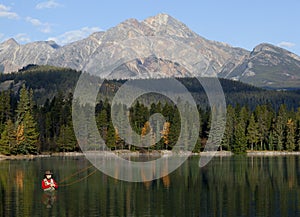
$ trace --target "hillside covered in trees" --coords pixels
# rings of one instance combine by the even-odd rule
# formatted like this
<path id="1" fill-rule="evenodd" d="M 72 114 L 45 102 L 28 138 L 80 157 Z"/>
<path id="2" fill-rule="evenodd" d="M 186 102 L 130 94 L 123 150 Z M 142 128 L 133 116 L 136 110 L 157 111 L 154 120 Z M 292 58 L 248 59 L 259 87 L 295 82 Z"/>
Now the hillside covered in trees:
<path id="1" fill-rule="evenodd" d="M 74 151 L 80 150 L 75 137 L 72 124 L 72 94 L 77 81 L 81 73 L 72 70 L 49 67 L 30 66 L 18 73 L 0 76 L 1 85 L 0 106 L 0 153 L 8 155 L 13 154 L 35 154 L 43 152 Z M 227 104 L 227 120 L 225 132 L 220 149 L 232 151 L 236 153 L 243 153 L 247 150 L 275 150 L 300 151 L 300 108 L 298 102 L 300 102 L 300 94 L 296 91 L 292 92 L 286 91 L 265 90 L 238 82 L 222 79 L 220 81 L 225 93 Z M 98 104 L 95 109 L 99 133 L 111 150 L 124 149 L 144 151 L 172 149 L 178 138 L 180 131 L 180 117 L 177 107 L 163 97 L 155 95 L 149 97 L 138 99 L 130 109 L 130 119 L 132 127 L 138 134 L 143 135 L 155 132 L 163 137 L 159 142 L 150 146 L 147 150 L 132 146 L 120 138 L 111 121 L 111 99 L 118 89 L 125 81 L 106 81 L 102 86 Z M 210 108 L 206 105 L 207 99 L 205 93 L 196 79 L 188 78 L 178 80 L 183 83 L 192 94 L 199 106 L 200 124 L 199 137 L 194 152 L 202 151 L 208 136 L 210 125 Z M 149 118 L 154 113 L 162 113 L 166 120 L 163 130 L 158 132 L 158 128 L 150 129 Z M 150 103 L 149 98 L 154 100 Z"/>
<path id="2" fill-rule="evenodd" d="M 50 66 L 43 66 L 29 65 L 18 72 L 10 74 L 0 74 L 0 90 L 11 90 L 18 99 L 18 92 L 21 86 L 25 83 L 27 88 L 31 88 L 33 91 L 33 96 L 34 100 L 38 106 L 42 106 L 47 100 L 52 99 L 58 94 L 61 93 L 65 96 L 73 92 L 79 78 L 82 72 L 66 68 L 61 68 Z M 300 91 L 298 90 L 287 91 L 269 90 L 255 87 L 241 82 L 219 78 L 219 80 L 225 94 L 227 104 L 245 106 L 253 109 L 258 105 L 265 104 L 269 104 L 276 110 L 278 110 L 281 104 L 285 104 L 289 109 L 297 109 L 300 101 Z M 202 87 L 197 79 L 193 78 L 177 78 L 190 92 L 194 97 L 196 102 L 204 108 L 207 107 L 207 97 Z M 111 100 L 120 87 L 127 81 L 125 80 L 105 80 L 102 85 L 101 89 L 100 98 L 104 101 L 106 98 Z M 164 101 L 164 99 L 157 95 L 151 98 L 148 94 L 148 99 L 156 101 Z M 97 80 L 97 78 L 85 73 L 86 76 L 92 81 Z M 143 103 L 149 105 L 151 102 L 144 101 Z M 167 78 L 163 79 L 160 80 L 167 80 Z"/>

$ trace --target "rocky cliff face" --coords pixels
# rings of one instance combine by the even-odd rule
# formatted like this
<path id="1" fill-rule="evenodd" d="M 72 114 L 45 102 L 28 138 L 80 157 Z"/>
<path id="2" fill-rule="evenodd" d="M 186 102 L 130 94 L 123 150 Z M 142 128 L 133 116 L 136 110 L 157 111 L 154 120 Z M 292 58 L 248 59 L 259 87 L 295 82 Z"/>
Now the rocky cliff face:
<path id="1" fill-rule="evenodd" d="M 140 22 L 134 19 L 129 19 L 110 29 L 105 32 L 101 32 L 95 33 L 85 39 L 71 43 L 61 47 L 52 42 L 35 42 L 24 45 L 20 45 L 12 39 L 5 42 L 0 45 L 0 70 L 6 73 L 15 71 L 29 64 L 45 65 L 46 64 L 63 67 L 69 67 L 78 70 L 96 70 L 99 66 L 99 60 L 109 53 L 110 47 L 121 42 L 136 39 L 140 46 L 136 47 L 129 47 L 131 53 L 137 53 L 141 55 L 141 59 L 149 57 L 144 55 L 142 50 L 149 51 L 147 40 L 150 37 L 161 37 L 176 41 L 192 47 L 198 51 L 201 64 L 198 68 L 206 70 L 200 73 L 204 74 L 217 73 L 226 62 L 240 60 L 240 58 L 249 52 L 240 48 L 234 48 L 225 44 L 204 39 L 189 29 L 186 25 L 167 15 L 163 14 L 158 15 L 148 18 Z M 104 76 L 110 74 L 116 77 L 117 75 L 126 78 L 131 75 L 138 77 L 156 77 L 156 73 L 149 73 L 151 70 L 144 65 L 138 65 L 142 61 L 133 60 L 125 67 L 134 71 L 122 74 L 120 68 L 110 73 L 105 74 Z M 161 70 L 157 77 L 166 76 L 171 76 L 173 71 L 175 76 L 179 75 L 186 76 L 186 72 L 181 72 L 176 69 L 172 70 L 168 69 L 165 73 Z M 149 72 L 147 73 L 141 73 L 142 68 Z M 116 56 L 116 58 L 122 58 L 122 56 Z M 147 62 L 151 59 L 150 55 Z M 163 44 L 161 49 L 165 48 Z M 134 63 L 137 66 L 133 67 Z M 170 46 L 177 46 L 175 44 Z"/>
<path id="2" fill-rule="evenodd" d="M 29 64 L 39 64 L 43 65 L 47 64 L 49 59 L 59 47 L 58 45 L 51 41 L 43 42 L 37 42 L 31 43 L 24 45 L 20 45 L 13 39 L 9 39 L 0 45 L 0 70 L 4 72 L 4 73 L 11 72 L 15 71 Z"/>
<path id="3" fill-rule="evenodd" d="M 71 43 L 64 46 L 60 46 L 51 41 L 30 43 L 20 46 L 14 39 L 10 39 L 0 44 L 0 72 L 8 73 L 15 71 L 29 64 L 48 65 L 67 67 L 100 75 L 101 77 L 122 79 L 131 78 L 146 78 L 200 76 L 209 76 L 217 74 L 222 77 L 239 80 L 261 86 L 276 85 L 286 79 L 290 84 L 300 82 L 300 57 L 281 48 L 268 44 L 260 44 L 251 52 L 241 48 L 236 48 L 224 43 L 208 40 L 198 35 L 181 22 L 166 14 L 159 14 L 141 21 L 131 18 L 104 32 L 97 32 L 82 40 Z M 187 59 L 191 59 L 198 70 L 192 72 L 185 68 L 180 60 L 183 56 Z M 169 59 L 164 57 L 175 57 Z M 110 67 L 105 68 L 108 64 Z"/>

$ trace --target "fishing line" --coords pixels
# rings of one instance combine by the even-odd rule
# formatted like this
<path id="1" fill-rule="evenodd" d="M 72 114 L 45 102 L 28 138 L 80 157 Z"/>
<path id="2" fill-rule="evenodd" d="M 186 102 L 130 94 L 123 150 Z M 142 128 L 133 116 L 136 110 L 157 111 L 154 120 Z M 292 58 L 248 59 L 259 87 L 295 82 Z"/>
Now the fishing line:
<path id="1" fill-rule="evenodd" d="M 91 172 L 91 173 L 86 176 L 72 182 L 71 183 L 59 185 L 59 187 L 65 187 L 70 186 L 74 184 L 78 183 L 87 178 L 91 176 L 97 172 L 97 169 L 95 169 L 95 170 Z"/>
<path id="2" fill-rule="evenodd" d="M 67 181 L 73 177 L 88 170 L 90 168 L 95 166 L 92 165 L 90 166 L 89 166 L 80 170 L 61 180 L 59 183 L 63 183 Z M 96 169 L 89 174 L 81 178 L 70 183 L 63 184 L 59 184 L 60 187 L 64 187 L 72 185 L 82 181 L 83 180 L 96 173 L 97 169 Z"/>

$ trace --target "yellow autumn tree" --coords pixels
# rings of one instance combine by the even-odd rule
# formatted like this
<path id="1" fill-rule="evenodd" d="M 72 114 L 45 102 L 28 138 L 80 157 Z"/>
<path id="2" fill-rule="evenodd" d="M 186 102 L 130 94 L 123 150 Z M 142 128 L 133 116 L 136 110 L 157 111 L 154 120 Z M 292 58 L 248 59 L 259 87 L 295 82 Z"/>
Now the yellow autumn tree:
<path id="1" fill-rule="evenodd" d="M 165 122 L 163 126 L 163 128 L 162 132 L 161 132 L 164 144 L 167 149 L 167 145 L 168 146 L 170 141 L 169 140 L 170 126 L 170 122 Z"/>
<path id="2" fill-rule="evenodd" d="M 149 121 L 145 122 L 145 123 L 141 131 L 142 141 L 142 145 L 145 147 L 149 147 L 153 144 L 149 144 L 151 143 L 151 140 L 147 140 L 146 135 L 149 135 L 147 134 L 151 133 L 151 131 L 150 122 Z"/>
<path id="3" fill-rule="evenodd" d="M 119 131 L 116 127 L 115 130 L 115 140 L 116 146 L 118 146 L 122 145 L 121 142 L 122 144 L 122 140 L 119 134 Z"/>
<path id="4" fill-rule="evenodd" d="M 23 124 L 19 124 L 17 127 L 16 137 L 17 145 L 19 145 L 23 143 L 25 139 L 24 134 L 24 126 Z"/>

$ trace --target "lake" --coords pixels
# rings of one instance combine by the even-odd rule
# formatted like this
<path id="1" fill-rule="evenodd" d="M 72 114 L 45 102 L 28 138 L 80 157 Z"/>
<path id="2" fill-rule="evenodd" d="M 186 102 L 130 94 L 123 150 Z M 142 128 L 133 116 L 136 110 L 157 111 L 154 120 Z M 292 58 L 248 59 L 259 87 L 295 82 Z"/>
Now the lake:
<path id="1" fill-rule="evenodd" d="M 153 216 L 167 217 L 198 216 L 226 216 L 230 217 L 241 216 L 260 216 L 287 217 L 300 216 L 300 156 L 254 157 L 239 156 L 227 157 L 216 157 L 204 168 L 198 168 L 199 157 L 193 155 L 182 166 L 168 176 L 151 182 L 137 183 L 132 183 L 116 180 L 94 169 L 84 157 L 60 157 L 38 158 L 30 160 L 12 160 L 0 161 L 0 216 L 45 217 L 49 216 L 53 217 L 102 216 L 136 216 L 140 217 Z M 54 172 L 54 177 L 60 186 L 56 192 L 46 193 L 41 190 L 41 182 L 44 171 L 49 169 Z"/>

